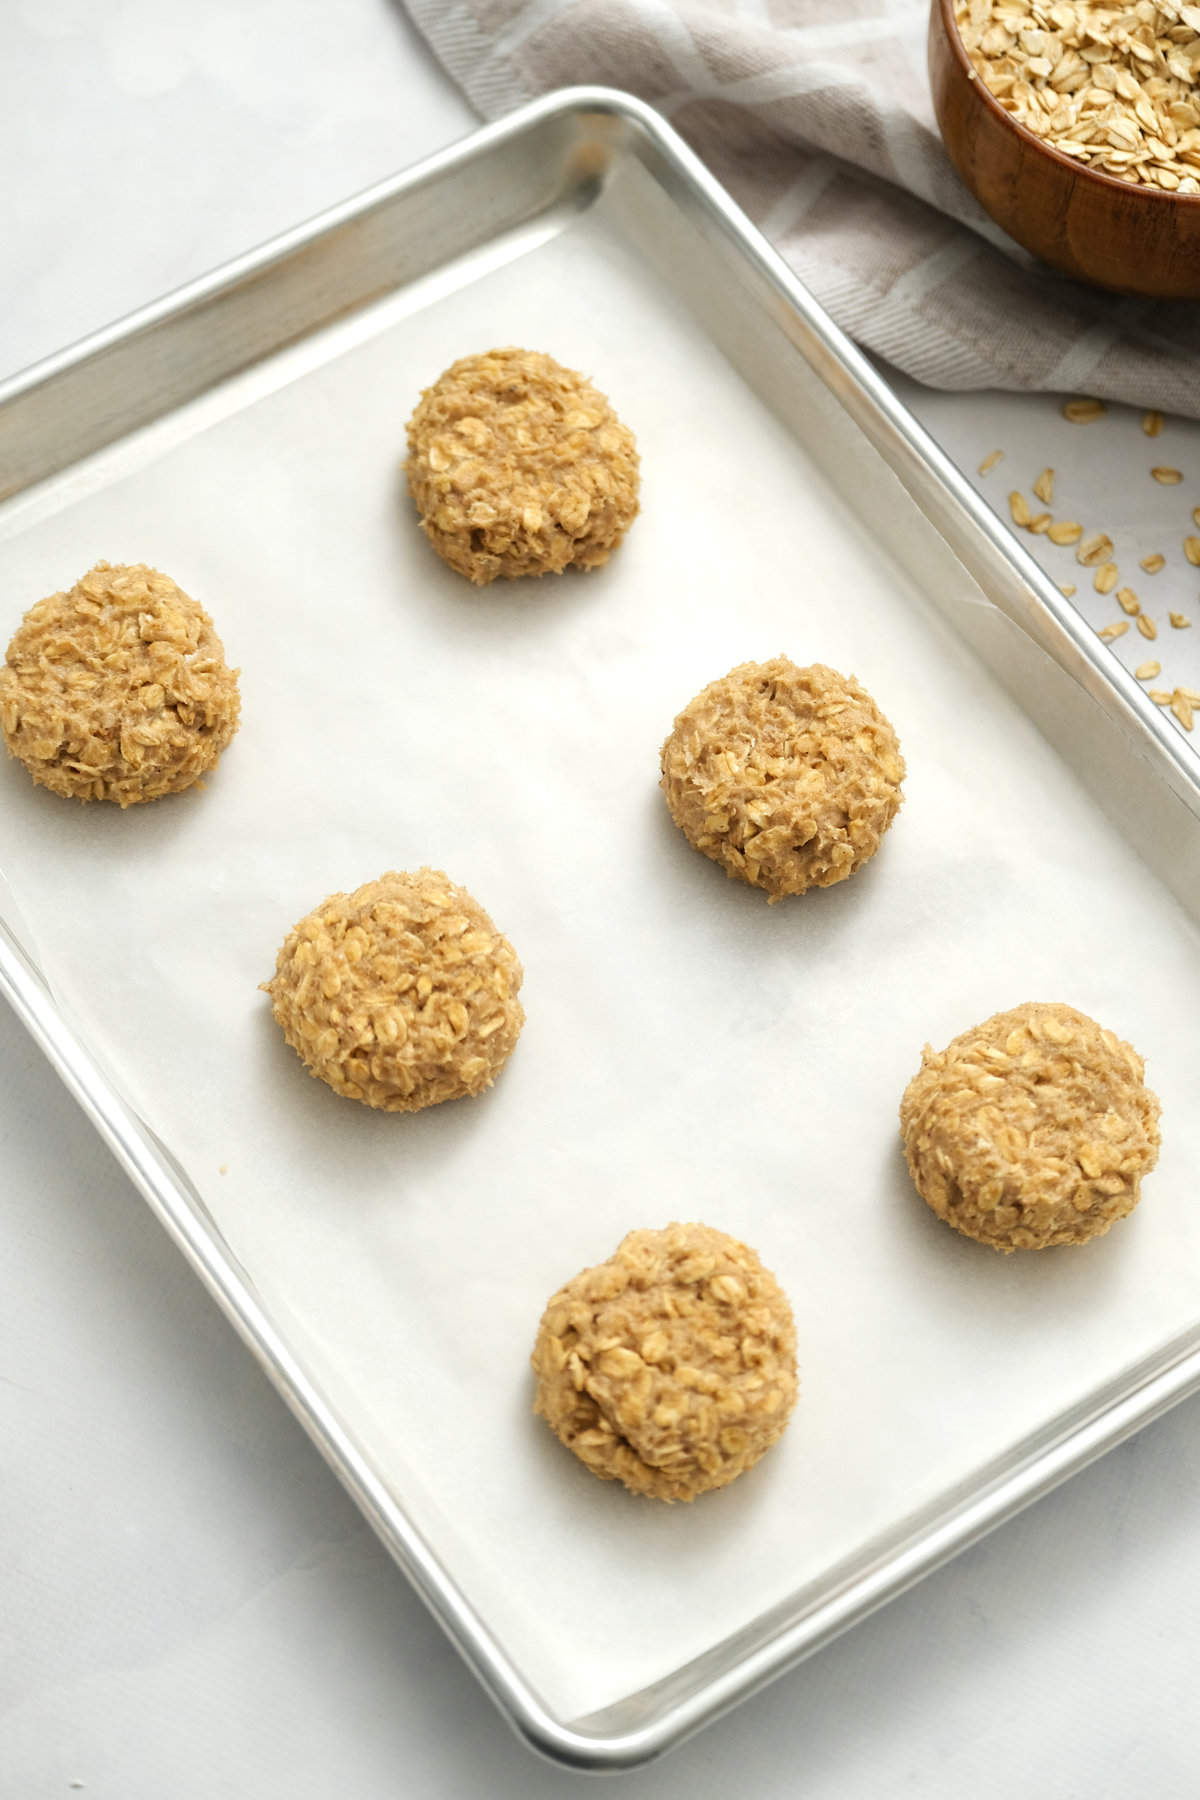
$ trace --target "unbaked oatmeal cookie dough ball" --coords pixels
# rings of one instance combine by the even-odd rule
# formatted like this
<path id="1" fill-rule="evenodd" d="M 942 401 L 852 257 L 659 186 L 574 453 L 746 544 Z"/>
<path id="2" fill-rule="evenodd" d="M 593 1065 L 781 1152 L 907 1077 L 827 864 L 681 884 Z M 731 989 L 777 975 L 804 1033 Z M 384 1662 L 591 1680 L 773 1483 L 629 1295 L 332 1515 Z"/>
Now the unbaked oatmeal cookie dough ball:
<path id="1" fill-rule="evenodd" d="M 408 426 L 407 480 L 425 532 L 439 556 L 474 583 L 559 572 L 571 567 L 590 569 L 606 562 L 638 513 L 639 462 L 632 432 L 618 419 L 607 399 L 583 376 L 534 351 L 504 347 L 458 360 L 424 391 Z"/>
<path id="2" fill-rule="evenodd" d="M 846 879 L 874 855 L 899 808 L 905 767 L 894 729 L 859 682 L 820 664 L 800 668 L 782 655 L 764 663 L 745 663 L 708 686 L 679 714 L 661 754 L 661 784 L 672 816 L 692 845 L 737 878 L 765 890 L 771 902 Z"/>
<path id="3" fill-rule="evenodd" d="M 425 867 L 414 873 L 389 872 L 349 894 L 335 893 L 292 928 L 279 951 L 274 979 L 264 985 L 285 1038 L 311 1072 L 340 1094 L 388 1112 L 408 1112 L 479 1092 L 491 1085 L 515 1046 L 525 1017 L 518 996 L 524 972 L 514 950 L 475 899 L 441 872 Z"/>
<path id="4" fill-rule="evenodd" d="M 704 1224 L 673 1224 L 661 1230 L 633 1230 L 606 1262 L 582 1272 L 555 1294 L 544 1311 L 531 1361 L 537 1380 L 535 1411 L 600 1480 L 620 1480 L 633 1493 L 667 1501 L 690 1501 L 703 1492 L 725 1486 L 754 1464 L 783 1433 L 797 1394 L 796 1339 L 791 1307 L 778 1284 L 749 1247 Z"/>
<path id="5" fill-rule="evenodd" d="M 114 801 L 123 808 L 185 789 L 213 769 L 237 730 L 240 708 L 237 673 L 227 666 L 222 644 L 206 611 L 164 574 L 143 565 L 112 565 L 100 561 L 67 592 L 55 593 L 32 606 L 11 640 L 0 676 L 0 720 L 9 752 L 24 764 L 36 783 L 70 799 Z"/>
<path id="6" fill-rule="evenodd" d="M 1131 1046 L 1081 1012 L 1062 1004 L 1028 1003 L 996 1015 L 956 1038 L 943 1052 L 924 1049 L 921 1069 L 907 1086 L 899 1113 L 907 1162 L 917 1189 L 934 1212 L 957 1230 L 1002 1252 L 1084 1242 L 1105 1232 L 1137 1205 L 1142 1177 L 1155 1166 L 1159 1147 L 1159 1101 L 1143 1084 L 1144 1063 Z"/>

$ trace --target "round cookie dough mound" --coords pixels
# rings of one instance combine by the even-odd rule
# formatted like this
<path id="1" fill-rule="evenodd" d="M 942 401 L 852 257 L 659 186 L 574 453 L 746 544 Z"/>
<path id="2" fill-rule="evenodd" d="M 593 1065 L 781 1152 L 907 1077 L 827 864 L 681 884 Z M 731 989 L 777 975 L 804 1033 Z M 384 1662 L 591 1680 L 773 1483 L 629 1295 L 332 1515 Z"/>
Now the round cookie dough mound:
<path id="1" fill-rule="evenodd" d="M 925 1047 L 920 1071 L 908 1084 L 900 1108 L 901 1131 L 913 1182 L 931 1209 L 957 1230 L 1002 1252 L 1084 1242 L 1104 1233 L 1138 1203 L 1141 1179 L 1158 1160 L 1160 1102 L 1143 1084 L 1144 1064 L 1134 1049 L 1087 1016 L 1062 1004 L 1029 1003 L 999 1014 L 959 1036 L 940 1054 Z"/>
<path id="2" fill-rule="evenodd" d="M 425 532 L 440 556 L 474 583 L 559 572 L 571 566 L 588 569 L 605 563 L 638 513 L 638 458 L 633 434 L 619 420 L 607 400 L 586 378 L 541 353 L 506 347 L 456 361 L 423 395 L 408 425 L 408 481 Z"/>
<path id="3" fill-rule="evenodd" d="M 525 1017 L 517 996 L 524 973 L 513 948 L 475 899 L 441 872 L 424 867 L 415 873 L 390 872 L 348 894 L 334 893 L 291 930 L 278 953 L 275 977 L 264 985 L 285 1038 L 313 1074 L 341 1094 L 388 1112 L 413 1111 L 487 1089 L 511 1055 Z"/>
<path id="4" fill-rule="evenodd" d="M 537 1379 L 535 1410 L 598 1478 L 621 1480 L 631 1492 L 671 1502 L 725 1486 L 754 1464 L 784 1432 L 797 1392 L 795 1325 L 787 1298 L 752 1249 L 705 1224 L 673 1224 L 661 1230 L 631 1231 L 609 1260 L 574 1277 L 549 1301 L 531 1359 Z"/>
<path id="5" fill-rule="evenodd" d="M 223 646 L 206 611 L 165 575 L 145 566 L 98 563 L 68 593 L 58 592 L 32 606 L 15 633 L 0 672 L 0 720 L 9 752 L 24 764 L 36 783 L 69 798 L 116 801 L 122 808 L 185 789 L 214 768 L 237 729 L 240 707 L 236 672 L 226 665 Z"/>
<path id="6" fill-rule="evenodd" d="M 663 748 L 661 784 L 672 816 L 691 844 L 734 876 L 766 891 L 771 902 L 846 879 L 873 856 L 899 808 L 905 767 L 893 728 L 858 682 L 818 663 L 801 669 L 784 656 L 762 663 L 745 663 L 708 686 L 679 714 Z"/>

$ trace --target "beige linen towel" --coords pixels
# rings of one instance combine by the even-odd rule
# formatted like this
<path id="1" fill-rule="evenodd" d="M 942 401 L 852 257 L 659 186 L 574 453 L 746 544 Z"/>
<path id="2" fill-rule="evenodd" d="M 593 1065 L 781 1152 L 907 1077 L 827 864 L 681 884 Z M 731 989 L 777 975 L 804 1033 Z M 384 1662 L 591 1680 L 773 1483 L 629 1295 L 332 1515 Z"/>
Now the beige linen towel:
<path id="1" fill-rule="evenodd" d="M 448 72 L 488 119 L 558 86 L 592 82 L 627 89 L 655 105 L 703 157 L 832 315 L 855 339 L 925 384 L 952 389 L 1035 389 L 1083 393 L 1200 417 L 1200 305 L 1114 297 L 1072 282 L 1036 264 L 983 215 L 947 160 L 934 122 L 925 69 L 926 0 L 406 0 L 407 9 Z"/>

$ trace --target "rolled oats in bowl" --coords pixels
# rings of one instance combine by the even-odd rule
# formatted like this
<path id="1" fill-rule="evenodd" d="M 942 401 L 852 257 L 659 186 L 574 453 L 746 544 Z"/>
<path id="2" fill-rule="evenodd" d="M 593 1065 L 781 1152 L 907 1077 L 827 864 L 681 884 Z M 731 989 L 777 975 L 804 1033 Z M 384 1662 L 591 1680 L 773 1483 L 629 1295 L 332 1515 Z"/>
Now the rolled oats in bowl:
<path id="1" fill-rule="evenodd" d="M 1101 173 L 1173 193 L 1200 194 L 1200 7 L 1173 0 L 1140 0 L 1128 7 L 1092 0 L 955 0 L 955 20 L 964 46 L 981 81 L 1012 117 L 1060 152 Z"/>

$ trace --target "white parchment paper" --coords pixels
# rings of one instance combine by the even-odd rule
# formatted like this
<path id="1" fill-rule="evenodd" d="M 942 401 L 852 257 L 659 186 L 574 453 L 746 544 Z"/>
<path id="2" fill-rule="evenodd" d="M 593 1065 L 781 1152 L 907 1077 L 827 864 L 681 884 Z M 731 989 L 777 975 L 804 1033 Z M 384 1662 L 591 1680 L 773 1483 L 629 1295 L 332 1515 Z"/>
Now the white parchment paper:
<path id="1" fill-rule="evenodd" d="M 61 1000 L 188 1171 L 267 1303 L 492 1629 L 560 1712 L 582 1714 L 662 1676 L 844 1559 L 1195 1319 L 1200 1258 L 1200 1122 L 1194 1111 L 1199 934 L 1028 721 L 886 556 L 887 517 L 868 530 L 821 473 L 822 445 L 798 445 L 609 228 L 600 209 L 557 237 L 0 543 L 4 619 L 104 558 L 155 563 L 206 604 L 243 674 L 244 726 L 206 791 L 121 814 L 36 792 L 15 763 L 0 769 L 4 869 Z M 704 1219 L 755 1244 L 793 1298 L 800 1339 L 802 1395 L 787 1438 L 746 1480 L 689 1508 L 662 1509 L 595 1482 L 531 1416 L 527 1357 L 544 1299 L 565 1277 L 609 1254 L 626 1230 L 676 1219 Z M 923 1046 L 1029 997 L 1069 1001 L 1133 1040 L 1164 1103 L 1164 1153 L 1135 1217 L 1086 1250 L 1004 1259 L 953 1236 L 913 1194 L 897 1141 L 896 1108 Z M 314 1083 L 283 1044 L 260 992 L 286 928 L 328 892 L 422 862 L 445 868 L 488 907 L 525 962 L 528 1023 L 512 1062 L 490 1095 L 409 1118 L 376 1116 Z M 400 483 L 403 427 L 418 390 L 460 353 L 505 342 L 534 344 L 593 374 L 637 432 L 644 459 L 644 515 L 605 572 L 475 592 L 439 564 L 417 531 Z M 772 908 L 687 848 L 657 792 L 657 750 L 680 706 L 733 663 L 783 652 L 856 672 L 896 724 L 909 767 L 904 810 L 876 861 L 847 885 Z"/>

